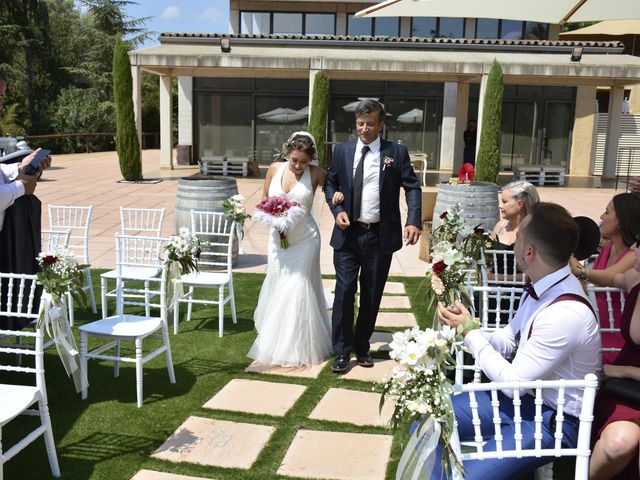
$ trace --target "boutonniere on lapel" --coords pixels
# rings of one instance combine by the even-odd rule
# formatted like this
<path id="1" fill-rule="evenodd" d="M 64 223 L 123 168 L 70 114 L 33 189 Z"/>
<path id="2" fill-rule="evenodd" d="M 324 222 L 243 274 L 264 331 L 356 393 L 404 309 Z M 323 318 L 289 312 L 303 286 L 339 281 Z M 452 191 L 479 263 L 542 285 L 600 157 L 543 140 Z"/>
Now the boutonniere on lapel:
<path id="1" fill-rule="evenodd" d="M 384 163 L 383 167 L 383 171 L 387 168 L 392 168 L 394 162 L 394 158 L 393 158 L 386 156 L 385 156 L 383 161 Z"/>

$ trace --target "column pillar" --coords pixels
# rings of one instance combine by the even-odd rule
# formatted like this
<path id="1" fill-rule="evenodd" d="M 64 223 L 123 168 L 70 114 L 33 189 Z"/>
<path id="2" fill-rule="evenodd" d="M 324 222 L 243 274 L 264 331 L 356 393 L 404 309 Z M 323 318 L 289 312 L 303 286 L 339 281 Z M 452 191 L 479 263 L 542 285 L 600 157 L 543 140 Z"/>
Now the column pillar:
<path id="1" fill-rule="evenodd" d="M 480 85 L 479 100 L 478 110 L 477 129 L 476 154 L 476 160 L 479 149 L 481 137 L 482 126 L 484 105 L 485 99 L 485 95 L 488 78 L 488 72 L 482 74 Z"/>
<path id="2" fill-rule="evenodd" d="M 610 94 L 608 110 L 608 116 L 606 136 L 604 162 L 602 178 L 609 179 L 614 178 L 616 174 L 616 170 L 619 142 L 624 89 L 623 87 L 616 86 L 610 88 Z"/>
<path id="3" fill-rule="evenodd" d="M 135 122 L 136 126 L 136 130 L 140 147 L 142 150 L 142 107 L 141 103 L 142 87 L 141 89 L 142 81 L 142 73 L 140 67 L 136 66 L 131 66 L 132 84 L 132 96 Z"/>
<path id="4" fill-rule="evenodd" d="M 178 145 L 193 145 L 193 77 L 189 76 L 178 76 Z M 195 152 L 193 152 L 195 157 Z"/>
<path id="5" fill-rule="evenodd" d="M 315 81 L 316 74 L 321 71 L 321 61 L 318 59 L 312 59 L 309 72 L 309 79 L 308 102 L 308 106 L 309 110 L 308 115 L 308 122 L 310 122 L 312 109 L 313 99 L 313 93 Z"/>
<path id="6" fill-rule="evenodd" d="M 458 102 L 458 84 L 455 82 L 445 82 L 444 85 L 443 111 L 440 152 L 440 157 L 439 170 L 453 170 L 454 160 L 456 129 L 456 121 Z"/>
<path id="7" fill-rule="evenodd" d="M 585 176 L 590 175 L 594 153 L 595 135 L 594 134 L 597 121 L 597 117 L 595 113 L 596 94 L 597 88 L 592 86 L 579 86 L 576 90 L 576 96 L 574 120 L 574 125 L 572 131 L 571 149 L 569 163 L 569 173 L 573 175 L 580 175 Z M 592 137 L 594 141 L 587 141 Z"/>
<path id="8" fill-rule="evenodd" d="M 172 76 L 168 75 L 163 75 L 159 77 L 160 79 L 160 168 L 166 168 L 173 169 L 172 129 Z"/>

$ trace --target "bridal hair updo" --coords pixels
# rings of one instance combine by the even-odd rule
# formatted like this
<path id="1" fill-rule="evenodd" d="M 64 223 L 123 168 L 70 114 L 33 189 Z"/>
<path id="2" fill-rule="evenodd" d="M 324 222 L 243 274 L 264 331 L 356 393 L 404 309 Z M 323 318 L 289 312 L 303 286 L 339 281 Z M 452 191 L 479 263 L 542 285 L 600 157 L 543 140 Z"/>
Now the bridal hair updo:
<path id="1" fill-rule="evenodd" d="M 312 161 L 317 159 L 317 150 L 314 141 L 307 135 L 298 134 L 287 140 L 282 146 L 282 151 L 280 155 L 281 160 L 285 160 L 292 151 L 296 150 L 301 151 L 308 155 Z"/>

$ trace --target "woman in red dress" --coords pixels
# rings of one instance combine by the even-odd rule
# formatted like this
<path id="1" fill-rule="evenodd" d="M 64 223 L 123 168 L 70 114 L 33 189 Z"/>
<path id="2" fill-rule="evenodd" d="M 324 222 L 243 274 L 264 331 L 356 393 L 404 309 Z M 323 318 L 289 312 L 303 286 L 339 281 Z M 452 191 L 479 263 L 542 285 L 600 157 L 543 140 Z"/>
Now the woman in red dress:
<path id="1" fill-rule="evenodd" d="M 639 466 L 640 426 L 640 406 L 632 402 L 612 397 L 602 390 L 598 395 L 594 411 L 595 416 L 593 429 L 596 441 L 591 455 L 589 478 L 593 480 L 615 479 L 634 480 L 640 479 Z M 624 345 L 612 364 L 604 364 L 603 369 L 605 381 L 610 378 L 630 378 L 640 381 L 640 303 L 637 298 L 640 291 L 640 234 L 631 248 L 635 256 L 634 268 L 614 277 L 611 285 L 627 290 L 628 298 L 620 320 L 620 326 Z"/>

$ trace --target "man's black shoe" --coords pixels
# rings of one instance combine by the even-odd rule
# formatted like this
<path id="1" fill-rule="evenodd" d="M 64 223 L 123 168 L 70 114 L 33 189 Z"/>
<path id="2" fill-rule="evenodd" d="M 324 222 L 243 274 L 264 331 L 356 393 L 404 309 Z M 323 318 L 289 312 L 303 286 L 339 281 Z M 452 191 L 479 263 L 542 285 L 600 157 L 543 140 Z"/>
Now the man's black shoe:
<path id="1" fill-rule="evenodd" d="M 369 354 L 365 354 L 357 357 L 357 362 L 359 366 L 367 368 L 371 368 L 375 365 L 374 364 L 373 358 Z"/>
<path id="2" fill-rule="evenodd" d="M 333 372 L 341 373 L 347 371 L 350 361 L 350 356 L 347 354 L 342 354 L 336 356 L 331 368 Z"/>

